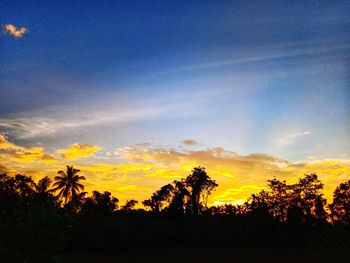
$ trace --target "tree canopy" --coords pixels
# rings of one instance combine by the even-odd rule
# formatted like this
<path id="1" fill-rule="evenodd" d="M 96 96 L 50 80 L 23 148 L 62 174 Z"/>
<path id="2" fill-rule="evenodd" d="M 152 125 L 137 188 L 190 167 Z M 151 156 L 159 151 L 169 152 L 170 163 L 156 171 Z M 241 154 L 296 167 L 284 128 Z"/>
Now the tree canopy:
<path id="1" fill-rule="evenodd" d="M 333 202 L 328 205 L 323 195 L 323 185 L 316 174 L 307 174 L 292 185 L 274 178 L 268 181 L 266 189 L 252 195 L 245 203 L 239 205 L 229 204 L 218 206 L 208 206 L 208 197 L 219 186 L 208 174 L 204 167 L 195 167 L 188 176 L 163 186 L 142 203 L 147 210 L 136 208 L 138 200 L 130 199 L 120 206 L 118 198 L 110 192 L 93 191 L 91 195 L 86 192 L 82 192 L 84 176 L 79 175 L 81 171 L 68 165 L 65 172 L 59 171 L 53 185 L 50 177 L 45 177 L 35 182 L 32 177 L 19 174 L 11 177 L 5 173 L 0 174 L 0 234 L 0 256 L 11 262 L 55 262 L 61 251 L 102 252 L 110 253 L 133 248 L 150 248 L 156 246 L 182 246 L 189 247 L 204 246 L 238 246 L 276 245 L 284 244 L 293 245 L 307 244 L 310 235 L 317 236 L 320 231 L 339 231 L 338 227 L 344 228 L 343 232 L 350 231 L 350 181 L 342 183 L 335 189 Z M 332 240 L 331 242 L 339 242 L 347 244 L 344 240 Z M 317 242 L 325 239 L 321 236 Z"/>

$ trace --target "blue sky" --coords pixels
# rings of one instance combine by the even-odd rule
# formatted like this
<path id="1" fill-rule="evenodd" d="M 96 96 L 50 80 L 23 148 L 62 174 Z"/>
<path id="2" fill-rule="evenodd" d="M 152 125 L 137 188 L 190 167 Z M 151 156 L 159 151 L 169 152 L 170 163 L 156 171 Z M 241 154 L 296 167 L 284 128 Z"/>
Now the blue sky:
<path id="1" fill-rule="evenodd" d="M 309 158 L 344 158 L 350 155 L 350 98 L 349 79 L 350 37 L 350 1 L 127 1 L 2 1 L 0 20 L 1 25 L 10 24 L 28 29 L 27 33 L 18 39 L 3 31 L 0 37 L 0 131 L 17 144 L 28 146 L 40 145 L 50 152 L 77 142 L 100 146 L 108 152 L 116 148 L 143 142 L 179 148 L 183 139 L 192 139 L 198 142 L 193 149 L 220 147 L 245 155 L 255 152 L 272 154 L 288 160 L 305 160 Z"/>

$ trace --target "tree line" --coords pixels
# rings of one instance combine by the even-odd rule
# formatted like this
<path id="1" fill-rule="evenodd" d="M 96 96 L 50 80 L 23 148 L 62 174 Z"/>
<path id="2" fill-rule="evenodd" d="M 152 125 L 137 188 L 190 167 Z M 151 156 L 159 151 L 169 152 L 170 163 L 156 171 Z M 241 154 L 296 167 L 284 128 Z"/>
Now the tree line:
<path id="1" fill-rule="evenodd" d="M 136 209 L 137 200 L 127 200 L 125 204 L 119 206 L 119 200 L 109 192 L 93 191 L 90 197 L 84 190 L 85 177 L 80 175 L 81 171 L 71 166 L 67 166 L 65 171 L 58 171 L 53 181 L 47 176 L 36 182 L 29 176 L 18 174 L 12 177 L 4 173 L 0 174 L 0 257 L 9 258 L 10 262 L 48 262 L 56 260 L 62 252 L 73 253 L 77 252 L 118 253 L 125 250 L 145 249 L 161 247 L 214 247 L 219 245 L 228 247 L 251 246 L 297 246 L 309 244 L 310 238 L 320 233 L 320 229 L 341 229 L 347 233 L 350 223 L 350 181 L 342 183 L 335 189 L 332 203 L 328 205 L 322 191 L 324 186 L 315 174 L 307 174 L 294 184 L 288 184 L 275 178 L 267 181 L 267 189 L 254 194 L 242 205 L 228 204 L 208 207 L 208 197 L 219 186 L 207 173 L 204 167 L 195 167 L 188 176 L 163 186 L 142 203 L 146 209 Z"/>

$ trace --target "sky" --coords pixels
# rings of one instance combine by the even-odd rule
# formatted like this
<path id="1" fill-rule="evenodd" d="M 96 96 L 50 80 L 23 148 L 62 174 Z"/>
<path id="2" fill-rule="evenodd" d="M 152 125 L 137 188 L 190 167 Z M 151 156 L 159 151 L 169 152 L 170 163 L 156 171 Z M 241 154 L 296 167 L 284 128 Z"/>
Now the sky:
<path id="1" fill-rule="evenodd" d="M 1 1 L 0 13 L 0 147 L 0 169 L 9 173 L 21 172 L 39 179 L 46 175 L 52 177 L 67 164 L 75 165 L 87 177 L 86 190 L 110 191 L 121 200 L 132 199 L 144 200 L 162 185 L 188 175 L 193 167 L 199 165 L 206 167 L 209 175 L 220 184 L 209 201 L 213 204 L 240 202 L 266 185 L 266 180 L 273 178 L 294 182 L 305 173 L 316 172 L 325 184 L 325 194 L 329 199 L 336 185 L 350 179 L 350 89 L 349 85 L 350 33 L 350 1 L 42 1 Z"/>

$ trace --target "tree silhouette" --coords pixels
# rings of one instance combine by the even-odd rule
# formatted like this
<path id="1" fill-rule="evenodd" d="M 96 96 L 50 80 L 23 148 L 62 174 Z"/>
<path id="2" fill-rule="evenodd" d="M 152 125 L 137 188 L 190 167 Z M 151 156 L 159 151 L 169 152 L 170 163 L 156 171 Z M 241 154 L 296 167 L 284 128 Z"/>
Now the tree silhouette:
<path id="1" fill-rule="evenodd" d="M 72 199 L 66 204 L 64 208 L 69 212 L 73 214 L 78 214 L 82 211 L 84 203 L 86 202 L 86 198 L 87 192 L 80 192 L 72 197 Z"/>
<path id="2" fill-rule="evenodd" d="M 190 189 L 190 194 L 188 207 L 189 213 L 194 214 L 192 215 L 197 215 L 201 213 L 203 208 L 205 208 L 207 205 L 208 196 L 210 195 L 211 191 L 215 189 L 218 185 L 215 181 L 210 178 L 207 174 L 204 167 L 195 167 L 190 175 L 186 178 L 184 182 L 186 186 Z"/>
<path id="3" fill-rule="evenodd" d="M 47 176 L 39 180 L 37 184 L 34 184 L 34 187 L 36 191 L 39 195 L 44 196 L 50 194 L 52 192 L 52 188 L 51 190 L 49 189 L 51 185 L 52 181 L 48 176 Z"/>
<path id="4" fill-rule="evenodd" d="M 249 211 L 261 217 L 268 217 L 272 214 L 268 213 L 271 208 L 271 206 L 269 202 L 269 193 L 263 190 L 258 195 L 252 194 L 251 198 L 247 201 L 249 202 L 250 200 Z"/>
<path id="5" fill-rule="evenodd" d="M 304 222 L 309 222 L 311 223 L 315 221 L 324 221 L 326 218 L 326 213 L 323 208 L 327 201 L 323 197 L 322 191 L 323 189 L 323 185 L 315 173 L 311 174 L 305 174 L 303 178 L 300 178 L 298 184 L 292 185 L 291 188 L 293 190 L 294 198 L 293 202 L 300 202 L 298 205 L 300 206 L 303 212 L 304 216 Z"/>
<path id="6" fill-rule="evenodd" d="M 324 208 L 326 201 L 323 197 L 322 191 L 323 189 L 323 185 L 318 178 L 316 174 L 305 174 L 303 178 L 299 178 L 298 183 L 289 185 L 285 181 L 281 181 L 275 178 L 271 180 L 268 180 L 268 187 L 269 191 L 262 191 L 258 194 L 251 197 L 249 201 L 248 208 L 249 211 L 256 210 L 256 208 L 265 209 L 274 218 L 282 222 L 305 223 L 312 223 L 324 222 L 327 218 L 327 214 Z"/>
<path id="7" fill-rule="evenodd" d="M 169 206 L 169 212 L 174 215 L 183 215 L 185 211 L 186 207 L 187 199 L 189 198 L 190 194 L 185 185 L 184 180 L 179 180 L 181 181 L 175 181 L 173 182 L 174 186 L 173 192 L 173 196 Z"/>
<path id="8" fill-rule="evenodd" d="M 333 194 L 333 203 L 329 205 L 329 207 L 331 211 L 331 217 L 333 222 L 337 222 L 345 224 L 350 224 L 350 180 L 348 181 L 340 184 L 335 190 Z"/>
<path id="9" fill-rule="evenodd" d="M 280 181 L 275 178 L 271 180 L 268 180 L 268 187 L 270 190 L 270 195 L 267 195 L 268 205 L 270 207 L 272 216 L 282 222 L 287 220 L 287 217 L 288 207 L 290 203 L 290 196 L 288 192 L 288 187 L 286 183 L 286 181 Z"/>
<path id="10" fill-rule="evenodd" d="M 124 206 L 121 207 L 121 210 L 124 211 L 129 211 L 133 209 L 138 202 L 137 200 L 131 199 L 132 200 L 127 200 Z"/>
<path id="11" fill-rule="evenodd" d="M 0 210 L 2 211 L 11 207 L 13 207 L 17 196 L 14 189 L 14 179 L 10 177 L 5 173 L 1 173 L 0 176 Z"/>
<path id="12" fill-rule="evenodd" d="M 13 189 L 18 196 L 19 197 L 23 199 L 23 198 L 28 197 L 33 195 L 34 191 L 34 187 L 35 183 L 32 178 L 32 177 L 19 174 L 16 174 L 14 178 L 10 178 L 9 181 L 10 185 L 12 185 Z"/>
<path id="13" fill-rule="evenodd" d="M 142 202 L 143 205 L 150 208 L 153 212 L 157 213 L 161 211 L 166 203 L 169 204 L 171 200 L 172 195 L 174 188 L 171 184 L 168 184 L 164 186 L 159 190 L 154 193 L 153 194 L 150 199 L 146 200 Z"/>
<path id="14" fill-rule="evenodd" d="M 322 194 L 323 186 L 316 174 L 306 174 L 293 185 L 277 179 L 269 180 L 267 189 L 253 195 L 242 205 L 228 204 L 207 208 L 208 197 L 218 184 L 207 175 L 204 168 L 196 166 L 188 177 L 163 186 L 142 203 L 150 208 L 151 212 L 140 209 L 131 211 L 136 204 L 137 200 L 128 200 L 118 211 L 118 200 L 109 192 L 93 191 L 91 197 L 82 191 L 80 180 L 86 179 L 79 175 L 79 170 L 67 165 L 67 172 L 60 171 L 55 179 L 54 189 L 50 189 L 51 181 L 47 176 L 36 183 L 31 177 L 18 174 L 14 176 L 0 173 L 0 258 L 6 262 L 57 262 L 57 258 L 48 256 L 69 252 L 79 253 L 111 253 L 138 248 L 147 250 L 156 247 L 166 247 L 173 248 L 181 246 L 210 248 L 219 244 L 223 247 L 256 247 L 267 245 L 276 248 L 282 245 L 305 247 L 321 239 L 329 243 L 323 235 L 331 236 L 339 231 L 348 237 L 350 222 L 350 181 L 341 184 L 334 190 L 334 202 L 329 206 L 333 223 L 327 222 L 328 215 L 324 208 L 327 203 Z M 347 250 L 349 242 L 341 237 L 340 241 Z M 60 201 L 50 193 L 55 190 L 59 192 Z M 8 256 L 15 258 L 6 261 Z M 318 236 L 314 233 L 324 233 Z M 64 207 L 60 206 L 64 200 Z"/>
<path id="15" fill-rule="evenodd" d="M 149 207 L 152 211 L 157 213 L 165 210 L 174 215 L 180 215 L 186 213 L 194 215 L 198 215 L 202 213 L 203 209 L 207 207 L 208 196 L 210 195 L 212 190 L 216 188 L 219 185 L 207 175 L 204 167 L 195 167 L 190 175 L 186 178 L 179 181 L 174 181 L 173 184 L 168 184 L 162 187 L 151 196 L 151 198 L 142 202 L 145 207 Z"/>
<path id="16" fill-rule="evenodd" d="M 69 201 L 75 196 L 82 190 L 84 190 L 84 186 L 78 181 L 87 179 L 83 176 L 79 176 L 78 173 L 81 171 L 78 169 L 74 169 L 73 166 L 68 166 L 67 164 L 66 168 L 66 172 L 65 172 L 61 170 L 57 172 L 58 176 L 55 176 L 55 181 L 56 181 L 53 186 L 54 187 L 53 191 L 59 191 L 58 195 L 58 198 L 63 199 L 65 204 Z"/>
<path id="17" fill-rule="evenodd" d="M 112 213 L 116 210 L 119 200 L 116 198 L 112 196 L 110 192 L 106 191 L 103 193 L 101 193 L 97 191 L 93 191 L 93 195 L 90 197 L 85 198 L 85 201 L 82 206 L 82 210 L 85 212 L 99 212 L 107 214 L 111 214 Z"/>

